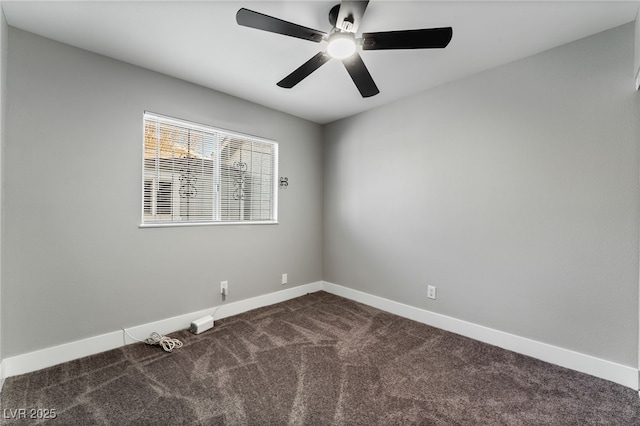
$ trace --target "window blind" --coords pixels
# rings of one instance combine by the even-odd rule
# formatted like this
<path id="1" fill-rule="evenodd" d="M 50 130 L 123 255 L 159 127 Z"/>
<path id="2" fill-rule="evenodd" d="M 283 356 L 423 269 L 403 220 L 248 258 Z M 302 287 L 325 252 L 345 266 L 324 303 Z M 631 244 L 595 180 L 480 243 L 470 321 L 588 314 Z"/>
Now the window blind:
<path id="1" fill-rule="evenodd" d="M 271 141 L 149 113 L 144 113 L 142 224 L 261 223 L 272 223 L 277 220 L 276 211 L 277 142 Z"/>

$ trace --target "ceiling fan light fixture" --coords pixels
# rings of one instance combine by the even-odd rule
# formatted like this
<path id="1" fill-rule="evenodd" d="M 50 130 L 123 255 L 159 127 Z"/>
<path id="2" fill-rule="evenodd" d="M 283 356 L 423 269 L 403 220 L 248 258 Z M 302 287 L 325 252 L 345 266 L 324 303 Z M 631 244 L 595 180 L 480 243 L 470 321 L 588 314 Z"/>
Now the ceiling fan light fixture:
<path id="1" fill-rule="evenodd" d="M 353 55 L 356 51 L 356 42 L 353 36 L 349 34 L 335 33 L 330 38 L 327 47 L 327 53 L 332 57 L 338 59 L 344 59 L 349 57 Z"/>

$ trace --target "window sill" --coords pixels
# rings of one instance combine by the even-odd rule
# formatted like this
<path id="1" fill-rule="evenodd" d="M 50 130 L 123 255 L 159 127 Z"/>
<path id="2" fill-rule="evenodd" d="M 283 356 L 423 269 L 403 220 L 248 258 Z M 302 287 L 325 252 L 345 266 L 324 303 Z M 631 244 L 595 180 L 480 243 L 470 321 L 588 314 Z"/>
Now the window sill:
<path id="1" fill-rule="evenodd" d="M 180 222 L 172 223 L 147 223 L 139 224 L 137 228 L 154 228 L 177 227 L 207 226 L 216 226 L 239 225 L 277 225 L 280 223 L 277 221 L 240 221 L 236 222 L 221 222 L 179 223 Z"/>

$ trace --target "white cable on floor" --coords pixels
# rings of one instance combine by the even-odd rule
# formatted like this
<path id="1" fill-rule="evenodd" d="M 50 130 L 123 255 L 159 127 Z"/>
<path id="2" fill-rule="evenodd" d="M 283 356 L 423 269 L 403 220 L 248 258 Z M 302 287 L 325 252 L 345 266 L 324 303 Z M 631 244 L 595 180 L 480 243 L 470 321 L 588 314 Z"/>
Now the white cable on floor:
<path id="1" fill-rule="evenodd" d="M 160 345 L 165 351 L 170 352 L 176 348 L 180 348 L 184 345 L 180 340 L 167 337 L 161 335 L 156 332 L 152 333 L 148 339 L 142 340 L 136 338 L 127 332 L 126 328 L 122 328 L 123 332 L 132 339 L 137 341 L 146 343 L 150 345 Z M 214 317 L 218 309 L 222 306 L 223 302 L 214 309 L 212 315 L 210 316 Z M 125 345 L 127 344 L 123 334 L 123 341 Z"/>
<path id="2" fill-rule="evenodd" d="M 122 328 L 123 332 L 132 339 L 139 342 L 145 342 L 142 340 L 138 339 L 130 334 L 129 334 L 125 328 Z M 127 343 L 125 338 L 124 340 L 124 334 L 123 337 L 124 342 L 125 346 Z"/>
<path id="3" fill-rule="evenodd" d="M 124 327 L 123 330 L 130 338 L 139 342 L 143 342 L 149 345 L 158 345 L 162 347 L 165 351 L 170 352 L 175 348 L 181 348 L 184 344 L 179 340 L 170 338 L 166 336 L 163 336 L 156 332 L 152 333 L 148 339 L 142 340 L 136 338 L 127 332 L 127 331 Z"/>
<path id="4" fill-rule="evenodd" d="M 170 352 L 175 348 L 180 348 L 184 345 L 180 340 L 167 337 L 168 336 L 163 336 L 155 332 L 153 332 L 150 337 L 145 340 L 146 343 L 150 345 L 160 345 L 165 351 Z"/>

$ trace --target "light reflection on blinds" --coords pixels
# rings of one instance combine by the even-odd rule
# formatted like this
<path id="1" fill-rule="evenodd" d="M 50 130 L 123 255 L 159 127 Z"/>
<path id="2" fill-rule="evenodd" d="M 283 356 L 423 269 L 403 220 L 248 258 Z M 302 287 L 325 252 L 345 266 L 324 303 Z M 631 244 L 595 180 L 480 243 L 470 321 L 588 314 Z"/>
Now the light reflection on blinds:
<path id="1" fill-rule="evenodd" d="M 272 142 L 161 116 L 145 113 L 144 120 L 143 224 L 162 223 L 252 222 L 275 222 L 275 181 L 277 162 L 277 144 Z"/>

